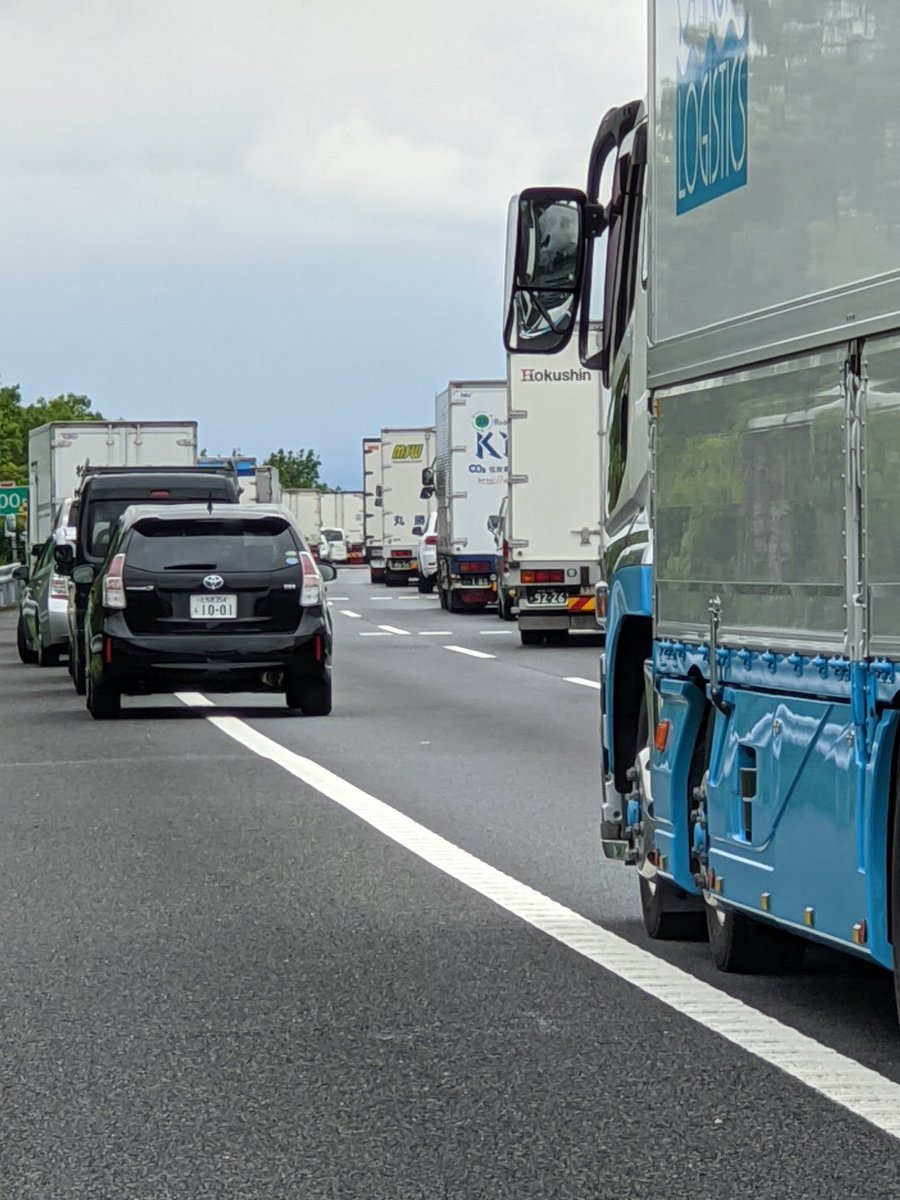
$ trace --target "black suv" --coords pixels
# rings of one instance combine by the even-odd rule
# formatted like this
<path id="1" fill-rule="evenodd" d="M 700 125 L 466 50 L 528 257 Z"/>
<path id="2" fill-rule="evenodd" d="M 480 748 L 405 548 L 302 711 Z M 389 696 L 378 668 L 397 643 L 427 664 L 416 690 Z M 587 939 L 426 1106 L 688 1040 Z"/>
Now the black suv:
<path id="1" fill-rule="evenodd" d="M 103 561 L 118 519 L 128 506 L 141 502 L 155 504 L 202 502 L 238 504 L 240 492 L 236 472 L 231 468 L 165 467 L 105 468 L 87 467 L 75 503 L 77 533 L 75 547 L 58 545 L 54 553 L 60 570 L 69 574 L 73 565 L 89 564 L 97 569 Z M 76 583 L 70 598 L 69 615 L 69 668 L 78 694 L 85 693 L 84 618 L 90 586 Z"/>
<path id="2" fill-rule="evenodd" d="M 129 507 L 119 519 L 100 570 L 86 564 L 74 568 L 73 580 L 90 588 L 85 621 L 87 706 L 93 717 L 104 720 L 119 715 L 121 696 L 199 689 L 221 692 L 283 692 L 288 707 L 309 715 L 327 715 L 331 710 L 332 627 L 322 584 L 336 575 L 328 564 L 318 568 L 287 511 L 275 506 L 147 505 Z"/>

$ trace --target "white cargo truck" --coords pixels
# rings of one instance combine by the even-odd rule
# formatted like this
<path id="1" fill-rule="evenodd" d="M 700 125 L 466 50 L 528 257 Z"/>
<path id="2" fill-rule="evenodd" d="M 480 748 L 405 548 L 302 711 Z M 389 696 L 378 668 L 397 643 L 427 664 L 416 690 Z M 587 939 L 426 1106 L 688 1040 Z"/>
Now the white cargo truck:
<path id="1" fill-rule="evenodd" d="M 364 560 L 369 566 L 371 583 L 382 582 L 384 578 L 383 534 L 383 493 L 381 459 L 381 438 L 369 437 L 362 440 L 362 460 L 364 507 L 363 520 Z"/>
<path id="2" fill-rule="evenodd" d="M 581 367 L 576 337 L 562 353 L 552 356 L 519 354 L 508 357 L 509 499 L 499 571 L 509 590 L 515 589 L 521 644 L 531 645 L 576 631 L 598 634 L 595 618 L 595 583 L 600 579 L 599 546 L 601 508 L 601 372 Z"/>
<path id="3" fill-rule="evenodd" d="M 99 421 L 57 421 L 32 429 L 29 434 L 28 447 L 29 480 L 28 541 L 31 546 L 45 542 L 52 532 L 54 517 L 64 500 L 73 496 L 79 484 L 80 471 L 85 467 L 193 466 L 197 460 L 197 423 L 193 421 Z"/>
<path id="4" fill-rule="evenodd" d="M 381 433 L 382 511 L 383 515 L 384 581 L 387 586 L 399 586 L 418 575 L 417 552 L 418 539 L 423 533 L 434 504 L 433 498 L 422 499 L 422 471 L 434 458 L 435 432 L 433 427 L 383 429 Z"/>
<path id="5" fill-rule="evenodd" d="M 327 529 L 340 534 L 342 541 L 346 547 L 346 562 L 361 562 L 363 558 L 364 534 L 364 497 L 363 492 L 343 491 L 321 493 L 321 518 L 323 531 Z"/>
<path id="6" fill-rule="evenodd" d="M 434 482 L 437 505 L 437 545 L 438 589 L 442 607 L 453 611 L 482 607 L 497 600 L 497 553 L 488 518 L 496 514 L 507 484 L 507 385 L 502 381 L 451 382 L 435 399 L 436 429 L 436 452 Z"/>
<path id="7" fill-rule="evenodd" d="M 303 488 L 283 488 L 281 492 L 281 502 L 292 515 L 310 548 L 317 548 L 322 526 L 321 507 L 321 493 L 317 489 Z"/>

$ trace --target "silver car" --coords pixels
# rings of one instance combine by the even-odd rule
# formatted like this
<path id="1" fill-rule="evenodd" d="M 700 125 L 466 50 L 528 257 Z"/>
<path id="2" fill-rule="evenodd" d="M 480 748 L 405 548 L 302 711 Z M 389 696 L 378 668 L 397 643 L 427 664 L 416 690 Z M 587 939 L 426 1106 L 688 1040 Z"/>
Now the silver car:
<path id="1" fill-rule="evenodd" d="M 24 663 L 37 663 L 43 666 L 57 665 L 68 643 L 68 577 L 57 572 L 53 554 L 54 542 L 51 537 L 41 548 L 20 601 L 17 634 L 17 645 L 20 658 Z M 24 576 L 27 569 L 20 568 Z"/>
<path id="2" fill-rule="evenodd" d="M 67 576 L 59 573 L 54 560 L 53 547 L 64 542 L 74 546 L 75 529 L 68 524 L 71 512 L 71 501 L 66 501 L 58 513 L 53 534 L 44 544 L 32 547 L 34 564 L 29 574 L 26 568 L 19 568 L 26 587 L 20 600 L 17 633 L 17 646 L 20 659 L 26 663 L 37 663 L 42 666 L 58 665 L 62 653 L 67 651 L 69 635 L 68 624 L 68 605 L 69 583 Z"/>

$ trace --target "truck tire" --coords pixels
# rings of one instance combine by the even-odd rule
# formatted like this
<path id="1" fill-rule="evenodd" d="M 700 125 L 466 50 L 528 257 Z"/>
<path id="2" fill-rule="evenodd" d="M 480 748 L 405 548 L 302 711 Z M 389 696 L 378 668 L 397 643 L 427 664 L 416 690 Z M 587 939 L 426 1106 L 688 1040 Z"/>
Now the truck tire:
<path id="1" fill-rule="evenodd" d="M 541 645 L 544 641 L 544 634 L 539 630 L 524 630 L 520 629 L 520 637 L 521 645 L 528 646 Z"/>
<path id="2" fill-rule="evenodd" d="M 690 896 L 668 880 L 660 878 L 653 880 L 639 875 L 641 907 L 646 932 L 652 940 L 706 941 L 707 937 L 707 926 L 702 897 Z"/>
<path id="3" fill-rule="evenodd" d="M 30 665 L 37 663 L 38 659 L 38 655 L 28 644 L 23 618 L 20 610 L 18 617 L 16 638 L 18 655 L 22 663 Z"/>
<path id="4" fill-rule="evenodd" d="M 786 974 L 798 970 L 802 965 L 805 949 L 805 941 L 799 937 L 750 917 L 740 912 L 707 900 L 706 905 L 706 917 L 710 946 L 716 967 L 726 973 L 749 974 Z"/>
<path id="5" fill-rule="evenodd" d="M 435 588 L 435 579 L 424 579 L 420 576 L 417 582 L 417 587 L 420 594 L 432 594 Z"/>
<path id="6" fill-rule="evenodd" d="M 298 710 L 306 716 L 320 716 L 329 715 L 332 710 L 332 682 L 330 677 L 301 677 L 286 680 L 285 695 L 287 707 L 293 710 Z"/>
<path id="7" fill-rule="evenodd" d="M 90 674 L 86 681 L 86 705 L 92 717 L 96 720 L 109 720 L 119 717 L 121 710 L 121 691 L 118 686 L 108 681 L 95 682 Z"/>

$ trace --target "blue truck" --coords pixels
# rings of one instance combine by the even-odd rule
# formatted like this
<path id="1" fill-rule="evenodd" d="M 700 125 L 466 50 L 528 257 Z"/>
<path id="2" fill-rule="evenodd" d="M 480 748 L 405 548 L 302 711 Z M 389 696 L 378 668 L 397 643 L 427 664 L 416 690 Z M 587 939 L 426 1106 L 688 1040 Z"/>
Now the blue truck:
<path id="1" fill-rule="evenodd" d="M 636 867 L 646 930 L 653 938 L 708 938 L 716 965 L 727 972 L 780 971 L 797 967 L 809 942 L 819 942 L 892 969 L 900 999 L 895 930 L 900 930 L 900 543 L 895 520 L 900 444 L 900 154 L 894 77 L 900 44 L 900 12 L 893 2 L 649 0 L 649 94 L 605 114 L 591 149 L 586 190 L 534 187 L 515 197 L 510 210 L 505 341 L 509 353 L 557 353 L 602 304 L 603 344 L 595 351 L 581 335 L 581 362 L 603 374 L 608 403 L 598 605 L 608 624 L 601 663 L 601 838 L 606 856 Z"/>

